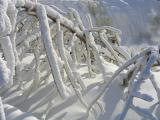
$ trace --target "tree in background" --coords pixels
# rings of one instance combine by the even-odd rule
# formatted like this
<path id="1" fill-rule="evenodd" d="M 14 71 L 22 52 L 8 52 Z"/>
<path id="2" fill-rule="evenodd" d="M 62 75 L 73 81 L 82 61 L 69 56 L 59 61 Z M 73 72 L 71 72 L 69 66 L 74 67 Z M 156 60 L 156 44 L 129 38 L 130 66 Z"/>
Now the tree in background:
<path id="1" fill-rule="evenodd" d="M 97 26 L 110 25 L 112 24 L 112 20 L 111 19 L 108 15 L 106 6 L 102 3 L 103 2 L 99 0 L 95 0 L 93 1 L 88 1 L 88 4 L 89 12 L 94 19 L 95 21 L 95 23 Z"/>
<path id="2" fill-rule="evenodd" d="M 156 12 L 155 16 L 154 14 L 153 16 L 153 20 L 152 18 L 151 23 L 149 31 L 151 35 L 151 41 L 155 44 L 160 44 L 159 37 L 160 39 L 160 16 L 159 12 Z"/>
<path id="3" fill-rule="evenodd" d="M 146 31 L 144 31 L 140 32 L 138 38 L 139 36 L 140 41 L 138 42 L 141 42 L 155 45 L 160 44 L 160 39 L 159 41 L 160 35 L 160 15 L 159 13 L 160 9 L 156 11 L 157 10 L 152 9 L 150 14 L 151 16 L 150 21 L 148 25 L 148 29 L 147 27 Z"/>

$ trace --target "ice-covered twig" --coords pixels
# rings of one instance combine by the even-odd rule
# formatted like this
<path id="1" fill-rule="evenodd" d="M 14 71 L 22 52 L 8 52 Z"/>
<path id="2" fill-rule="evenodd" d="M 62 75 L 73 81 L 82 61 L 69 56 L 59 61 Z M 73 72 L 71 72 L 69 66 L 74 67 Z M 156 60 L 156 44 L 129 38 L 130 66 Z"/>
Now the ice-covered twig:
<path id="1" fill-rule="evenodd" d="M 115 33 L 121 34 L 121 31 L 120 30 L 110 26 L 104 26 L 100 27 L 94 27 L 87 30 L 87 31 L 92 32 L 99 32 L 103 30 L 107 30 L 111 31 Z"/>
<path id="2" fill-rule="evenodd" d="M 70 14 L 72 14 L 75 19 L 75 21 L 79 28 L 83 31 L 85 29 L 83 25 L 82 21 L 79 14 L 75 9 L 71 8 L 69 8 L 70 12 Z"/>
<path id="3" fill-rule="evenodd" d="M 51 7 L 58 12 L 63 15 L 67 15 L 67 12 L 62 11 L 61 9 L 54 5 L 50 5 L 50 7 Z"/>
<path id="4" fill-rule="evenodd" d="M 89 15 L 88 13 L 86 17 L 89 25 L 90 30 L 92 27 L 93 29 L 93 25 L 92 21 L 90 13 Z"/>

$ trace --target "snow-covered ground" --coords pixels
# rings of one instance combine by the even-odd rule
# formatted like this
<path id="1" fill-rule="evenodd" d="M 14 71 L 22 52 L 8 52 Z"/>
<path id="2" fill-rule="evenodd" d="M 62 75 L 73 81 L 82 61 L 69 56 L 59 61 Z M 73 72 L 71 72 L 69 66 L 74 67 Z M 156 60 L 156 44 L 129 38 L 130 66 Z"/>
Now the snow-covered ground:
<path id="1" fill-rule="evenodd" d="M 102 105 L 104 111 L 102 112 L 99 106 L 95 104 L 95 111 L 91 111 L 89 117 L 86 117 L 86 109 L 79 101 L 76 96 L 72 96 L 67 99 L 63 101 L 59 98 L 56 97 L 52 102 L 52 107 L 47 114 L 47 120 L 107 120 L 116 120 L 117 115 L 121 113 L 125 103 L 124 99 L 124 95 L 125 87 L 120 85 L 120 81 L 124 73 L 121 73 L 116 79 L 116 80 L 111 86 L 108 91 L 106 91 L 99 101 Z M 37 120 L 34 118 L 29 118 L 31 117 L 25 118 L 25 117 L 25 116 L 32 115 L 31 114 L 38 118 L 43 117 L 42 112 L 47 109 L 45 108 L 49 105 L 45 103 L 46 102 L 54 98 L 56 94 L 55 91 L 54 93 L 52 78 L 51 79 L 50 77 L 48 85 L 43 85 L 34 93 L 24 101 L 20 91 L 15 91 L 16 88 L 13 88 L 2 95 L 4 103 L 11 104 L 9 105 L 4 105 L 7 117 L 7 120 Z M 78 72 L 81 74 L 86 87 L 86 88 L 82 93 L 84 98 L 87 103 L 91 103 L 95 98 L 96 94 L 99 94 L 99 90 L 101 85 L 103 85 L 104 80 L 103 82 L 102 74 L 98 74 L 94 77 L 92 78 L 88 77 L 88 69 L 86 64 L 80 64 L 79 67 Z M 157 96 L 156 92 L 149 79 L 142 84 L 142 85 L 140 89 L 141 92 L 149 95 L 155 99 L 151 102 L 147 102 L 138 98 L 134 99 L 134 104 L 137 106 L 142 107 L 146 109 L 149 109 L 156 117 L 160 119 L 160 108 L 159 104 L 158 106 L 154 105 L 155 104 L 157 100 Z M 107 75 L 105 82 L 108 82 L 113 74 L 118 68 L 119 67 L 111 63 L 106 62 L 105 65 L 105 71 Z M 131 109 L 130 109 L 125 120 L 145 120 L 148 118 L 143 118 L 141 117 Z M 153 73 L 156 75 L 157 83 L 160 87 L 160 82 L 158 79 L 160 76 L 159 71 L 160 73 L 160 68 L 157 68 L 156 72 Z M 26 64 L 30 64 L 31 60 L 32 60 L 32 56 L 29 55 L 23 62 Z M 23 113 L 17 109 L 23 110 L 22 111 L 26 112 L 27 111 L 29 113 Z M 10 105 L 17 107 L 18 109 L 14 108 Z M 14 116 L 19 116 L 18 118 Z M 26 119 L 21 119 L 24 117 L 24 118 Z M 22 104 L 17 104 L 20 103 Z"/>

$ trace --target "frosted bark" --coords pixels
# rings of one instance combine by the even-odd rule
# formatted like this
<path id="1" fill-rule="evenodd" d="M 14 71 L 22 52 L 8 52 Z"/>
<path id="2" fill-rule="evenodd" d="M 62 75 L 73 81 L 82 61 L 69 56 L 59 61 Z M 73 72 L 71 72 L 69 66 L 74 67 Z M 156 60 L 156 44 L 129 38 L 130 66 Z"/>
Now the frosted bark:
<path id="1" fill-rule="evenodd" d="M 51 37 L 49 27 L 47 16 L 46 10 L 45 7 L 39 4 L 39 5 L 36 6 L 37 11 L 37 15 L 39 19 L 40 23 L 41 37 L 42 40 L 47 54 L 48 59 L 54 79 L 57 89 L 61 96 L 62 97 L 64 98 L 68 96 L 67 94 L 66 87 L 63 82 L 60 72 L 60 70 L 58 64 L 58 59 L 56 54 L 57 54 L 53 46 Z"/>

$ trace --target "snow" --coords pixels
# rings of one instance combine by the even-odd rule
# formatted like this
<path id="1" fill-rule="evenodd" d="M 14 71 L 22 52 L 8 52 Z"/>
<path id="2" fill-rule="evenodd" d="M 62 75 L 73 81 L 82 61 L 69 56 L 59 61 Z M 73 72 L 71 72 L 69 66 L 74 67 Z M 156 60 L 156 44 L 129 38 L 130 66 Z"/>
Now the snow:
<path id="1" fill-rule="evenodd" d="M 10 105 L 6 104 L 4 104 L 4 107 L 6 115 L 6 120 L 38 120 L 38 119 L 34 117 L 30 114 L 28 113 L 24 113 L 18 109 Z"/>

